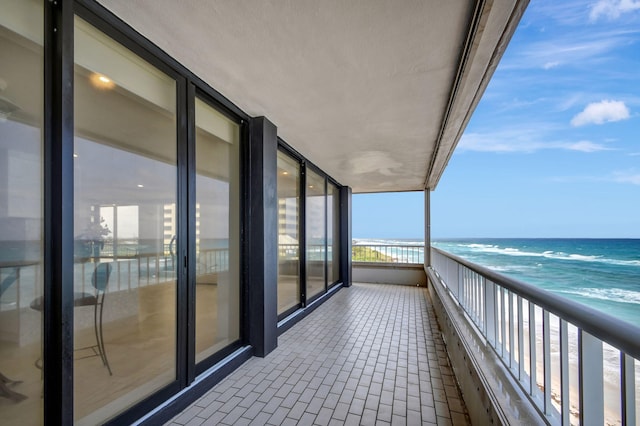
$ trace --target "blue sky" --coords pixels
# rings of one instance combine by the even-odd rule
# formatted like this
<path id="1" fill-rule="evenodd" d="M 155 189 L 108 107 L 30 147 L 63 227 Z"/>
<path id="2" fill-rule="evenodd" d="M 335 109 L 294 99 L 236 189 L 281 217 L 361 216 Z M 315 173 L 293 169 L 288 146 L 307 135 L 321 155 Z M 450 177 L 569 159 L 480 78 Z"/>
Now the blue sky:
<path id="1" fill-rule="evenodd" d="M 640 0 L 560 1 L 532 0 L 436 189 L 431 195 L 433 237 L 617 237 L 640 238 Z M 423 193 L 353 195 L 353 234 L 355 238 L 419 238 L 423 236 Z"/>

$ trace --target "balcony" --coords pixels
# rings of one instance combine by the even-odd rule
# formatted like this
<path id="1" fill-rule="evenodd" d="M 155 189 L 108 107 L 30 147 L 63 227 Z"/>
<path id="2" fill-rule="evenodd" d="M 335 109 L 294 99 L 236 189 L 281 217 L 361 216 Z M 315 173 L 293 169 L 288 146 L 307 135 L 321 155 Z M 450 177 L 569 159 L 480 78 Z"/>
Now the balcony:
<path id="1" fill-rule="evenodd" d="M 280 336 L 278 349 L 265 358 L 253 358 L 168 424 L 376 424 L 384 422 L 413 424 L 469 424 L 470 417 L 483 424 L 637 424 L 640 391 L 639 386 L 640 329 L 599 312 L 506 277 L 434 248 L 431 252 L 432 267 L 425 268 L 423 247 L 391 246 L 354 246 L 353 286 L 340 291 L 301 322 Z M 399 285 L 362 283 L 358 277 L 384 276 Z M 413 285 L 417 269 L 427 276 L 429 286 Z"/>
<path id="2" fill-rule="evenodd" d="M 421 287 L 357 283 L 338 292 L 310 315 L 280 336 L 277 349 L 264 358 L 252 358 L 168 424 L 172 425 L 215 424 L 322 424 L 449 424 L 462 425 L 470 423 L 446 354 L 445 347 L 427 291 Z"/>

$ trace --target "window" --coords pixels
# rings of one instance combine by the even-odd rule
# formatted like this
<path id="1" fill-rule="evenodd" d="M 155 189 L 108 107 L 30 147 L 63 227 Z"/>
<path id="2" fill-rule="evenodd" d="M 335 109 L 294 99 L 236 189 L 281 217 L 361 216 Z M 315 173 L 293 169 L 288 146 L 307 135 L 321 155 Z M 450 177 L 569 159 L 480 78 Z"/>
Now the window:
<path id="1" fill-rule="evenodd" d="M 307 262 L 306 260 L 307 282 L 307 300 L 311 300 L 315 296 L 325 291 L 326 241 L 326 199 L 325 178 L 307 167 L 306 186 L 306 250 Z"/>
<path id="2" fill-rule="evenodd" d="M 196 215 L 198 219 L 196 226 L 196 362 L 200 362 L 240 338 L 240 280 L 239 276 L 240 228 L 239 125 L 229 119 L 200 100 L 196 99 Z"/>
<path id="3" fill-rule="evenodd" d="M 328 250 L 327 259 L 327 281 L 329 285 L 337 283 L 340 279 L 340 191 L 339 187 L 331 183 L 328 184 L 327 211 L 328 216 L 327 225 L 327 246 Z"/>
<path id="4" fill-rule="evenodd" d="M 300 238 L 299 232 L 300 210 L 300 163 L 279 150 L 277 159 L 278 211 L 278 315 L 282 314 L 293 308 L 300 306 L 301 301 L 300 294 Z"/>
<path id="5" fill-rule="evenodd" d="M 75 25 L 75 81 L 74 98 L 75 120 L 74 157 L 74 290 L 75 294 L 74 355 L 74 414 L 77 423 L 97 424 L 130 407 L 176 379 L 176 296 L 177 208 L 176 84 L 174 80 L 76 16 Z"/>
<path id="6" fill-rule="evenodd" d="M 43 422 L 42 377 L 42 315 L 35 307 L 43 305 L 43 110 L 43 9 L 41 1 L 1 1 L 0 26 L 0 371 L 10 382 L 1 383 L 0 424 L 38 424 Z"/>

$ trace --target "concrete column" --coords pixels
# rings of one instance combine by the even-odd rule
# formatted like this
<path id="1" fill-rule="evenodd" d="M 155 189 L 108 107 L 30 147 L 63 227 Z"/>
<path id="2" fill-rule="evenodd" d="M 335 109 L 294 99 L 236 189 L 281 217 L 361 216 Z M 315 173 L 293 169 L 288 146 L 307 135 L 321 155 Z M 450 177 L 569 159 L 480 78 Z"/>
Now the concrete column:
<path id="1" fill-rule="evenodd" d="M 425 267 L 431 266 L 431 254 L 430 250 L 431 246 L 431 240 L 430 201 L 430 191 L 427 187 L 424 192 L 424 200 L 425 204 L 424 208 L 425 226 L 425 235 L 424 242 L 425 246 L 424 253 L 425 251 L 424 261 Z"/>
<path id="2" fill-rule="evenodd" d="M 352 285 L 352 188 L 344 186 L 340 190 L 340 254 L 341 276 L 344 288 Z"/>
<path id="3" fill-rule="evenodd" d="M 250 137 L 248 151 L 248 189 L 246 224 L 247 255 L 245 259 L 246 265 L 246 280 L 248 296 L 248 311 L 245 316 L 249 343 L 254 347 L 254 354 L 261 357 L 265 356 L 277 347 L 277 288 L 278 248 L 278 210 L 277 187 L 277 127 L 264 117 L 257 117 L 250 121 Z"/>

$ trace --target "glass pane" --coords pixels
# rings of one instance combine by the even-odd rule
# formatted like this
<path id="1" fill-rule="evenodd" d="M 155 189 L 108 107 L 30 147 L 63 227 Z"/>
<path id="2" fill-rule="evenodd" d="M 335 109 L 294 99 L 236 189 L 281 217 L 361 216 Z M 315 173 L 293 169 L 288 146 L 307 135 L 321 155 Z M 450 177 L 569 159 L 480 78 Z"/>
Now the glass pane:
<path id="1" fill-rule="evenodd" d="M 328 228 L 327 233 L 328 241 L 327 246 L 328 250 L 327 259 L 328 263 L 327 270 L 328 275 L 327 280 L 329 285 L 336 283 L 340 278 L 340 246 L 340 195 L 339 188 L 333 184 L 328 184 L 327 210 L 329 217 L 327 223 Z"/>
<path id="2" fill-rule="evenodd" d="M 325 255 L 326 233 L 326 208 L 325 185 L 325 178 L 310 170 L 307 171 L 306 206 L 306 241 L 307 259 L 306 263 L 307 281 L 307 300 L 318 294 L 325 291 L 325 265 L 326 259 Z"/>
<path id="3" fill-rule="evenodd" d="M 42 376 L 42 315 L 37 303 L 42 307 L 43 283 L 42 259 L 43 255 L 43 145 L 42 141 L 43 69 L 43 1 L 0 0 L 0 306 L 0 424 L 30 425 L 43 423 Z"/>
<path id="4" fill-rule="evenodd" d="M 74 357 L 74 415 L 78 424 L 98 424 L 126 409 L 176 379 L 176 278 L 177 228 L 176 201 L 177 183 L 175 81 L 77 17 L 75 23 L 75 63 L 74 216 L 74 290 L 75 294 Z"/>
<path id="5" fill-rule="evenodd" d="M 278 228 L 279 232 L 278 241 L 279 246 L 278 255 L 278 315 L 300 304 L 300 267 L 299 252 L 300 248 L 299 237 L 300 172 L 299 162 L 279 151 L 277 160 L 278 168 L 277 174 L 278 196 Z"/>
<path id="6" fill-rule="evenodd" d="M 240 338 L 239 229 L 240 210 L 239 205 L 240 184 L 239 175 L 239 126 L 200 100 L 196 100 L 196 260 L 196 363 L 202 360 Z"/>

